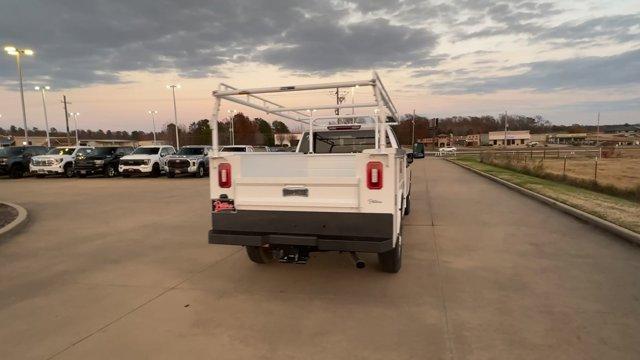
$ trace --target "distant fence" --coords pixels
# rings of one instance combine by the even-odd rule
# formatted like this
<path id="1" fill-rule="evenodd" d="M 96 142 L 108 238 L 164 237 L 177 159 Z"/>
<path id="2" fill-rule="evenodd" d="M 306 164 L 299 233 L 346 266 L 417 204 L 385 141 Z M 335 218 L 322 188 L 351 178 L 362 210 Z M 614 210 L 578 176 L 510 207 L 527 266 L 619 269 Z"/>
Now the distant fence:
<path id="1" fill-rule="evenodd" d="M 610 148 L 570 149 L 510 150 L 475 152 L 457 152 L 456 156 L 472 156 L 484 163 L 510 169 L 530 175 L 562 182 L 617 196 L 640 201 L 640 148 Z"/>

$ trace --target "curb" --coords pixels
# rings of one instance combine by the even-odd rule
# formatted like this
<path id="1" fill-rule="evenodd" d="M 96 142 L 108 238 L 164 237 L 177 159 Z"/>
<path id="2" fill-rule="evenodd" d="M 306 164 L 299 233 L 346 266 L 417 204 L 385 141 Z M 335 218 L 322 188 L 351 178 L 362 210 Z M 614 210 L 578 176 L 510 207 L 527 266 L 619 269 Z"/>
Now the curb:
<path id="1" fill-rule="evenodd" d="M 1 240 L 18 231 L 24 227 L 28 222 L 29 219 L 27 210 L 21 206 L 13 203 L 5 202 L 0 201 L 0 203 L 14 208 L 18 212 L 18 216 L 10 223 L 0 229 L 0 240 Z"/>
<path id="2" fill-rule="evenodd" d="M 494 181 L 520 193 L 546 204 L 558 210 L 587 222 L 599 228 L 609 232 L 623 239 L 640 246 L 640 234 L 634 232 L 610 222 L 570 206 L 537 193 L 491 175 L 462 164 L 447 159 L 446 161 L 471 171 L 477 174 Z"/>

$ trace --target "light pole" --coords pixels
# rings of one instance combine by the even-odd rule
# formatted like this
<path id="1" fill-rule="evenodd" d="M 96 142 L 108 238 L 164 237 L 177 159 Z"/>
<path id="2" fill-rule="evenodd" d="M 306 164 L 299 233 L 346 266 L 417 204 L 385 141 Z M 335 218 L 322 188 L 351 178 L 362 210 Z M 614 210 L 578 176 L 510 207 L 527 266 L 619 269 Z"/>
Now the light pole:
<path id="1" fill-rule="evenodd" d="M 415 143 L 415 119 L 416 115 L 415 113 L 415 109 L 413 110 L 412 125 L 412 141 L 411 145 L 413 149 L 413 147 Z"/>
<path id="2" fill-rule="evenodd" d="M 77 112 L 72 112 L 68 114 L 74 118 L 75 126 L 75 132 L 76 142 L 76 146 L 79 146 L 78 126 L 78 121 L 77 116 L 78 116 L 81 114 Z"/>
<path id="3" fill-rule="evenodd" d="M 148 114 L 150 114 L 152 118 L 153 128 L 153 143 L 155 146 L 156 142 L 156 130 L 155 119 L 155 115 L 159 113 L 158 112 L 157 110 L 147 110 Z"/>
<path id="4" fill-rule="evenodd" d="M 505 121 L 504 134 L 504 147 L 506 150 L 507 146 L 507 140 L 508 122 L 507 111 L 505 111 L 504 117 Z"/>
<path id="5" fill-rule="evenodd" d="M 355 85 L 355 87 L 353 87 L 351 91 L 352 109 L 352 115 L 356 114 L 355 113 L 355 106 L 353 106 L 355 103 L 355 92 L 359 85 Z"/>
<path id="6" fill-rule="evenodd" d="M 230 127 L 231 133 L 231 145 L 235 145 L 235 140 L 234 121 L 235 115 L 237 112 L 237 110 L 227 110 L 228 113 L 230 118 L 231 128 Z"/>
<path id="7" fill-rule="evenodd" d="M 49 86 L 36 86 L 35 89 L 36 91 L 40 91 L 42 96 L 43 110 L 44 112 L 45 126 L 47 141 L 47 146 L 51 148 L 50 136 L 49 129 L 47 112 L 46 105 L 46 98 L 45 91 L 51 90 Z"/>
<path id="8" fill-rule="evenodd" d="M 600 112 L 598 112 L 597 115 L 597 119 L 596 138 L 596 146 L 598 146 L 599 148 L 599 157 L 601 157 L 602 153 L 602 147 L 599 146 L 598 141 L 599 143 L 599 138 L 600 120 Z"/>
<path id="9" fill-rule="evenodd" d="M 178 125 L 177 112 L 176 101 L 175 92 L 176 88 L 181 88 L 180 84 L 170 84 L 172 85 L 167 85 L 167 88 L 172 90 L 173 99 L 174 115 L 175 130 L 176 142 L 176 150 L 180 149 L 179 148 L 179 140 Z"/>
<path id="10" fill-rule="evenodd" d="M 19 49 L 12 46 L 8 46 L 3 49 L 10 55 L 16 56 L 16 60 L 17 64 L 19 79 L 21 100 L 23 119 L 23 123 L 25 135 L 25 141 L 28 146 L 29 143 L 28 132 L 26 114 L 24 97 L 23 86 L 23 78 L 21 62 L 20 61 L 21 55 L 25 55 L 30 56 L 34 55 L 33 50 L 29 49 Z"/>

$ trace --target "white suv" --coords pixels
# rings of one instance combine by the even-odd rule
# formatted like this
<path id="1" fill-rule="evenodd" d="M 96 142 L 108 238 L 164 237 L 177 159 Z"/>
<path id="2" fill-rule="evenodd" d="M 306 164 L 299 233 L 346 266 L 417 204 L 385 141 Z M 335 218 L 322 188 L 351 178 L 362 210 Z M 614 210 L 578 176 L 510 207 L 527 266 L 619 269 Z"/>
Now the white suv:
<path id="1" fill-rule="evenodd" d="M 175 153 L 173 146 L 159 145 L 152 145 L 148 146 L 142 146 L 137 148 L 131 154 L 121 158 L 119 164 L 119 171 L 123 177 L 129 177 L 133 174 L 148 175 L 155 177 L 160 176 L 166 165 L 166 157 Z"/>
<path id="2" fill-rule="evenodd" d="M 35 156 L 31 158 L 30 167 L 30 172 L 36 175 L 36 177 L 44 177 L 47 175 L 62 175 L 69 178 L 74 176 L 74 162 L 77 156 L 81 156 L 89 154 L 93 149 L 92 147 L 80 146 L 72 146 L 68 147 L 57 147 L 52 149 L 45 155 Z"/>

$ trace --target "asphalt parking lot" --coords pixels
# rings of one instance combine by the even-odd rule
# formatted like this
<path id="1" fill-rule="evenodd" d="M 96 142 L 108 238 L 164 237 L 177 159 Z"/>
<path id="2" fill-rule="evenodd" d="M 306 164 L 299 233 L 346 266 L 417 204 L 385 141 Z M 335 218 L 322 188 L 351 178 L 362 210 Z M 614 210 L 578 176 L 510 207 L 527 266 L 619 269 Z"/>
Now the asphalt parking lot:
<path id="1" fill-rule="evenodd" d="M 260 359 L 583 359 L 640 358 L 640 249 L 570 217 L 440 159 L 415 160 L 413 167 L 412 214 L 406 218 L 403 269 L 396 275 L 377 271 L 374 256 L 364 255 L 369 267 L 357 271 L 347 254 L 315 254 L 307 265 L 274 264 L 263 266 L 250 263 L 242 248 L 207 245 L 210 218 L 207 179 L 119 179 L 0 179 L 0 199 L 21 204 L 30 211 L 31 223 L 15 236 L 0 243 L 0 359 L 174 359 L 179 358 Z"/>

